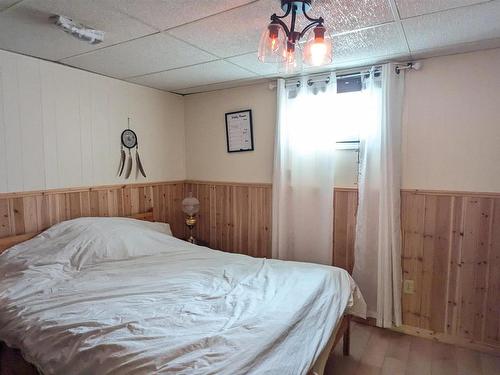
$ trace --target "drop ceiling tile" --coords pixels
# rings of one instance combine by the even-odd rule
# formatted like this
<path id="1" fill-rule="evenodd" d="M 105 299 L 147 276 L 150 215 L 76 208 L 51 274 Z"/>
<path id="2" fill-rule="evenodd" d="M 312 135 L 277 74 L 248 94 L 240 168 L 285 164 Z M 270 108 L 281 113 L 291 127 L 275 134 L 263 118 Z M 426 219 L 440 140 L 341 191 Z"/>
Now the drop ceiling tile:
<path id="1" fill-rule="evenodd" d="M 439 48 L 429 50 L 425 50 L 412 53 L 412 58 L 415 59 L 427 58 L 446 55 L 459 54 L 482 50 L 491 49 L 495 49 L 500 48 L 500 38 L 496 38 L 494 39 L 490 39 L 479 41 L 457 44 L 450 46 L 446 46 Z"/>
<path id="2" fill-rule="evenodd" d="M 206 85 L 221 82 L 256 77 L 256 75 L 233 64 L 222 60 L 210 62 L 201 64 L 167 71 L 133 78 L 128 81 L 167 91 L 174 91 L 191 87 Z"/>
<path id="3" fill-rule="evenodd" d="M 355 67 L 365 66 L 369 66 L 378 64 L 386 62 L 403 62 L 407 61 L 412 57 L 407 53 L 395 53 L 397 54 L 390 55 L 370 57 L 350 61 L 348 60 L 344 60 L 335 62 L 332 66 L 335 70 L 349 69 Z"/>
<path id="4" fill-rule="evenodd" d="M 238 65 L 257 74 L 266 76 L 280 73 L 279 72 L 279 64 L 263 63 L 258 60 L 257 52 L 253 52 L 251 53 L 233 57 L 226 59 L 226 60 Z"/>
<path id="5" fill-rule="evenodd" d="M 190 22 L 230 9 L 252 2 L 254 0 L 184 0 L 180 1 L 164 0 L 144 0 L 140 1 L 134 0 L 100 0 L 104 3 L 124 13 L 134 17 L 160 30 L 163 30 Z"/>
<path id="6" fill-rule="evenodd" d="M 4 10 L 18 2 L 22 1 L 20 0 L 0 0 L 0 11 Z"/>
<path id="7" fill-rule="evenodd" d="M 176 93 L 185 95 L 189 94 L 205 92 L 217 90 L 221 90 L 241 86 L 246 86 L 266 82 L 270 82 L 273 80 L 264 78 L 254 79 L 249 79 L 237 80 L 233 81 L 213 84 L 194 87 L 189 88 L 185 89 L 176 90 Z"/>
<path id="8" fill-rule="evenodd" d="M 465 43 L 497 38 L 500 37 L 500 1 L 495 1 L 482 4 L 445 11 L 403 20 L 403 25 L 411 52 L 423 51 Z"/>
<path id="9" fill-rule="evenodd" d="M 26 0 L 0 13 L 0 48 L 52 60 L 57 60 L 112 44 L 139 37 L 155 32 L 155 29 L 140 22 L 104 6 L 97 0 L 82 1 L 78 0 L 46 0 L 42 1 Z M 106 32 L 104 43 L 93 45 L 79 40 L 66 33 L 54 25 L 48 18 L 54 14 L 62 14 L 89 26 Z"/>
<path id="10" fill-rule="evenodd" d="M 397 7 L 399 11 L 401 18 L 406 18 L 440 11 L 447 10 L 454 8 L 486 2 L 491 0 L 432 0 L 428 1 L 416 0 L 396 0 Z"/>
<path id="11" fill-rule="evenodd" d="M 309 14 L 312 18 L 323 17 L 325 21 L 325 26 L 329 29 L 332 34 L 336 34 L 389 22 L 395 20 L 388 0 L 315 0 Z M 299 26 L 304 27 L 309 22 L 303 17 L 299 15 Z"/>
<path id="12" fill-rule="evenodd" d="M 171 29 L 168 32 L 173 35 L 220 57 L 229 57 L 251 52 L 257 49 L 261 33 L 269 22 L 271 14 L 280 10 L 280 3 L 276 0 L 261 0 L 230 11 L 229 11 L 182 26 Z"/>
<path id="13" fill-rule="evenodd" d="M 67 59 L 62 60 L 63 63 L 109 76 L 119 78 L 123 78 L 147 74 L 199 63 L 215 60 L 215 57 L 177 39 L 162 33 L 152 35 L 141 38 Z"/>
<path id="14" fill-rule="evenodd" d="M 333 37 L 333 64 L 341 64 L 347 62 L 353 62 L 354 66 L 357 60 L 361 60 L 373 58 L 378 58 L 386 56 L 391 56 L 404 55 L 409 53 L 401 28 L 397 23 L 390 23 L 371 28 L 365 29 L 350 33 L 340 35 Z"/>

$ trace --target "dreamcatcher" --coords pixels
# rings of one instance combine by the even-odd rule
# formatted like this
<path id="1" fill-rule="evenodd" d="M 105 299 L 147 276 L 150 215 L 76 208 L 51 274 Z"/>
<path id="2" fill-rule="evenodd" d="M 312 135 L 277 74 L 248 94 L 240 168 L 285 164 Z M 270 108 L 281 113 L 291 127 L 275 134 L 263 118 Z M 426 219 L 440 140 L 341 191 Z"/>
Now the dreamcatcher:
<path id="1" fill-rule="evenodd" d="M 130 129 L 130 117 L 128 120 L 128 128 L 123 131 L 121 135 L 121 152 L 120 163 L 118 169 L 118 175 L 121 176 L 124 172 L 124 176 L 127 180 L 129 178 L 132 170 L 132 166 L 133 162 L 132 153 L 131 149 L 135 148 L 136 174 L 136 178 L 140 172 L 145 178 L 146 176 L 144 169 L 142 165 L 138 151 L 138 142 L 136 133 Z M 124 147 L 128 149 L 128 158 L 126 152 Z"/>

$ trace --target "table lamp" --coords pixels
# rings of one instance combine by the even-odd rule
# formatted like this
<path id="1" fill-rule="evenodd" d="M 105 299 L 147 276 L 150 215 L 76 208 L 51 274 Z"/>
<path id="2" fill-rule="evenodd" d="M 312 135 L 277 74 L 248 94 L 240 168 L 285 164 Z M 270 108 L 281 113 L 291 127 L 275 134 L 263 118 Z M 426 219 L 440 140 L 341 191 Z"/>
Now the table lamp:
<path id="1" fill-rule="evenodd" d="M 182 204 L 182 208 L 183 212 L 187 215 L 185 221 L 186 224 L 189 229 L 189 236 L 187 240 L 189 242 L 195 244 L 196 240 L 193 234 L 193 229 L 197 221 L 195 215 L 198 213 L 200 204 L 198 198 L 194 197 L 192 192 L 189 192 L 187 197 L 183 199 Z"/>

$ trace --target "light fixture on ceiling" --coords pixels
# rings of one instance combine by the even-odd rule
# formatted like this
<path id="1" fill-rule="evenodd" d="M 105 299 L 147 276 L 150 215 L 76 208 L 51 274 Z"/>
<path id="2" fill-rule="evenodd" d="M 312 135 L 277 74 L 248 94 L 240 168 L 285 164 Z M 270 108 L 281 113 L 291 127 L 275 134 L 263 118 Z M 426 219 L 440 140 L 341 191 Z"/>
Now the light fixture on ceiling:
<path id="1" fill-rule="evenodd" d="M 271 21 L 264 31 L 260 40 L 258 55 L 259 60 L 265 63 L 279 63 L 284 65 L 287 71 L 299 67 L 302 62 L 311 66 L 320 66 L 332 63 L 332 44 L 331 39 L 324 25 L 324 21 L 323 17 L 315 18 L 310 17 L 307 13 L 310 9 L 312 4 L 312 0 L 281 0 L 281 8 L 285 13 L 281 16 L 274 14 L 270 17 Z M 310 23 L 300 31 L 296 31 L 297 21 L 297 15 L 302 14 Z M 282 20 L 291 15 L 290 27 Z"/>
<path id="2" fill-rule="evenodd" d="M 55 25 L 59 27 L 76 38 L 80 40 L 85 41 L 91 44 L 96 44 L 101 43 L 104 39 L 104 31 L 96 30 L 92 28 L 82 24 L 78 23 L 67 17 L 60 15 L 56 15 L 49 17 L 54 21 Z"/>

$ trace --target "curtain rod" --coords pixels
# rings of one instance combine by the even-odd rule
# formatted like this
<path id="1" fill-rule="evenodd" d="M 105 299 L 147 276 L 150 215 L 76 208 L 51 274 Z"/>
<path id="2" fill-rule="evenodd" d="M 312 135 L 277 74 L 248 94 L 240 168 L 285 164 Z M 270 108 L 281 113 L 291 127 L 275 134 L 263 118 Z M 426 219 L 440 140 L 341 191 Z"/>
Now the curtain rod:
<path id="1" fill-rule="evenodd" d="M 319 73 L 314 73 L 310 75 L 311 78 L 307 81 L 312 83 L 321 82 L 323 77 L 328 74 L 335 73 L 337 77 L 344 78 L 348 78 L 360 76 L 363 73 L 368 73 L 373 68 L 375 68 L 376 72 L 380 72 L 382 65 L 378 64 L 374 65 L 370 65 L 352 68 L 337 70 L 332 70 Z M 413 69 L 419 70 L 422 64 L 418 62 L 416 63 L 409 61 L 411 62 L 393 62 L 396 66 L 396 73 L 398 70 Z M 300 81 L 303 75 L 296 75 L 288 78 L 284 78 L 286 83 L 284 84 L 293 85 L 295 84 L 300 85 Z M 277 84 L 273 82 L 269 84 L 269 88 L 272 89 L 276 88 Z M 320 79 L 315 79 L 318 77 Z"/>
<path id="2" fill-rule="evenodd" d="M 318 73 L 314 73 L 310 75 L 310 79 L 314 82 L 316 82 L 315 78 L 323 77 L 332 73 L 334 73 L 338 76 L 343 76 L 341 77 L 347 78 L 350 76 L 359 76 L 363 70 L 367 72 L 373 68 L 380 71 L 381 65 L 373 65 L 369 66 L 365 66 L 354 68 L 345 69 L 339 70 L 332 70 Z M 293 81 L 295 80 L 300 81 L 303 75 L 297 75 L 285 79 L 285 81 Z"/>
<path id="3" fill-rule="evenodd" d="M 307 82 L 309 86 L 315 83 L 324 81 L 328 84 L 330 81 L 330 75 L 332 71 L 328 72 L 318 73 L 311 75 Z M 358 71 L 350 73 L 340 74 L 336 73 L 336 79 L 343 78 L 347 78 L 358 77 L 362 75 L 370 74 L 371 69 L 369 70 L 363 70 L 357 69 Z M 285 86 L 295 86 L 295 84 L 298 88 L 301 84 L 301 80 L 302 76 L 293 77 L 285 79 Z M 375 66 L 374 73 L 380 73 L 381 71 L 380 66 Z"/>

